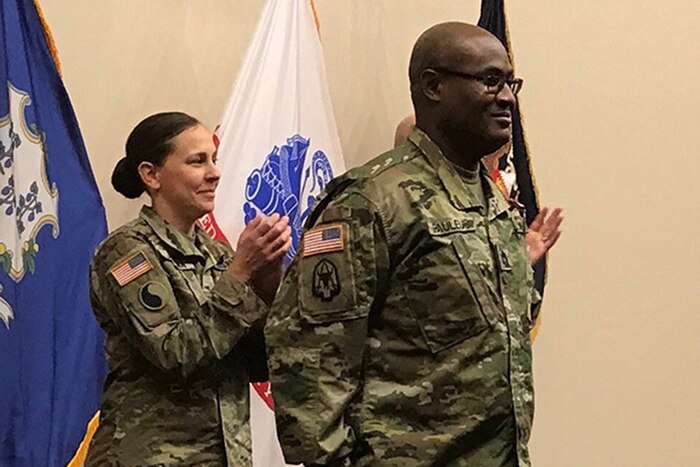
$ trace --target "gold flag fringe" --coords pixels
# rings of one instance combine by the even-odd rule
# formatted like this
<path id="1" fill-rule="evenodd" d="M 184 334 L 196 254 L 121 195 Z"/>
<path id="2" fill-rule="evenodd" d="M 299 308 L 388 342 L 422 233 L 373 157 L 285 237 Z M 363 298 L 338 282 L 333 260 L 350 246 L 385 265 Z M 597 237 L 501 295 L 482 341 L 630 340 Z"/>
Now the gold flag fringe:
<path id="1" fill-rule="evenodd" d="M 521 108 L 519 107 L 520 118 L 521 122 L 521 127 L 523 134 L 523 142 L 528 158 L 528 167 L 531 178 L 536 202 L 539 207 L 540 203 L 540 194 L 532 164 L 527 136 L 525 128 L 525 118 Z M 509 27 L 508 27 L 506 0 L 504 0 L 504 7 L 505 29 L 509 58 L 514 69 L 516 68 Z M 538 316 L 536 323 L 530 333 L 532 342 L 535 340 L 541 325 L 542 317 L 541 312 Z M 544 282 L 546 285 L 548 273 L 545 262 L 545 273 Z M 541 260 L 548 262 L 547 256 Z"/>
<path id="2" fill-rule="evenodd" d="M 60 76 L 62 76 L 61 64 L 59 58 L 58 51 L 55 43 L 50 29 L 44 15 L 41 7 L 38 0 L 34 0 L 34 4 L 43 29 L 47 44 L 48 47 L 54 61 L 57 70 Z"/>

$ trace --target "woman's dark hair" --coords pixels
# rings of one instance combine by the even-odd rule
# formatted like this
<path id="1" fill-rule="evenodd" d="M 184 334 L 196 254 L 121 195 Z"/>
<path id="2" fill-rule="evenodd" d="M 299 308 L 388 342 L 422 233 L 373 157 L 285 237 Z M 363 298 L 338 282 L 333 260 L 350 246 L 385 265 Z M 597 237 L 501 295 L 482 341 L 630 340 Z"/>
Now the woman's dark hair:
<path id="1" fill-rule="evenodd" d="M 141 121 L 131 132 L 126 143 L 126 156 L 119 160 L 112 173 L 111 181 L 113 188 L 127 198 L 137 198 L 144 192 L 146 187 L 142 181 L 138 172 L 138 167 L 141 162 L 150 162 L 158 166 L 162 164 L 165 158 L 172 150 L 172 142 L 175 137 L 184 131 L 200 124 L 198 120 L 182 112 L 165 112 L 152 115 Z"/>

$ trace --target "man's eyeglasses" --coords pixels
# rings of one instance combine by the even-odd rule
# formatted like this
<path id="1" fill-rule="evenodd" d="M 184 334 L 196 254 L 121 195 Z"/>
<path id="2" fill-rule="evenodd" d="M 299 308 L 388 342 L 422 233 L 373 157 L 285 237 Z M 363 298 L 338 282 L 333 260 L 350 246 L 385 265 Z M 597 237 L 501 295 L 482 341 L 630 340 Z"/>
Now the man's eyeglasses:
<path id="1" fill-rule="evenodd" d="M 438 72 L 463 78 L 482 82 L 486 87 L 488 92 L 495 94 L 498 94 L 503 88 L 507 84 L 514 96 L 517 95 L 522 88 L 523 84 L 523 79 L 519 78 L 507 78 L 502 75 L 496 74 L 472 74 L 449 69 L 440 67 L 433 68 L 433 70 Z"/>

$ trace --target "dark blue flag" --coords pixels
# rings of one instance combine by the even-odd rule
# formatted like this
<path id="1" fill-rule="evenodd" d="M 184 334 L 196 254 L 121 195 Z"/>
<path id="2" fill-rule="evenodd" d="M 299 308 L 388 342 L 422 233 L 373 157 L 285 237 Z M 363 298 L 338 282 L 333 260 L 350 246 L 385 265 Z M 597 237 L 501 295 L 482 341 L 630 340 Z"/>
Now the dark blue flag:
<path id="1" fill-rule="evenodd" d="M 0 466 L 64 466 L 73 456 L 83 437 L 87 424 L 98 408 L 105 368 L 102 335 L 90 307 L 88 289 L 88 266 L 95 247 L 106 235 L 104 208 L 95 182 L 73 110 L 48 46 L 48 40 L 33 0 L 0 0 Z"/>
<path id="2" fill-rule="evenodd" d="M 503 173 L 507 172 L 516 174 L 513 182 L 505 184 L 510 195 L 524 206 L 526 220 L 528 225 L 533 221 L 539 212 L 539 204 L 537 188 L 522 124 L 519 105 L 513 110 L 513 126 L 512 145 L 509 153 L 500 159 L 499 168 Z M 509 37 L 504 4 L 504 0 L 482 0 L 480 18 L 477 25 L 489 31 L 502 41 L 513 63 L 513 54 Z M 543 259 L 534 266 L 535 280 L 535 286 L 541 295 L 543 295 L 546 278 L 547 260 Z"/>

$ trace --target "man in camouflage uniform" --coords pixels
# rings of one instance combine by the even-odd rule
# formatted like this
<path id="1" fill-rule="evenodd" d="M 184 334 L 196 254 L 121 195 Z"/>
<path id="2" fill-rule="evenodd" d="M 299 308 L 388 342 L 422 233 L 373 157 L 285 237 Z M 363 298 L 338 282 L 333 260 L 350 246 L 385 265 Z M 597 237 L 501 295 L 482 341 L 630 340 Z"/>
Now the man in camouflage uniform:
<path id="1" fill-rule="evenodd" d="M 87 465 L 102 466 L 251 466 L 251 443 L 249 423 L 248 372 L 249 360 L 264 356 L 251 354 L 249 344 L 251 326 L 266 315 L 267 307 L 247 285 L 235 279 L 226 271 L 233 256 L 228 246 L 211 238 L 198 227 L 192 239 L 167 223 L 150 207 L 144 207 L 137 219 L 115 231 L 99 248 L 91 267 L 91 299 L 96 315 L 106 334 L 106 351 L 110 372 L 105 384 L 101 407 L 101 420 L 88 454 Z"/>
<path id="2" fill-rule="evenodd" d="M 527 445 L 534 413 L 530 337 L 533 276 L 524 240 L 525 228 L 523 217 L 492 182 L 480 159 L 509 141 L 512 109 L 522 81 L 514 78 L 512 67 L 501 43 L 487 31 L 462 23 L 443 23 L 423 32 L 413 49 L 409 73 L 417 123 L 407 143 L 334 180 L 320 198 L 306 226 L 302 249 L 289 269 L 265 327 L 279 436 L 287 461 L 318 465 L 415 466 L 419 465 L 526 466 L 530 464 Z"/>

